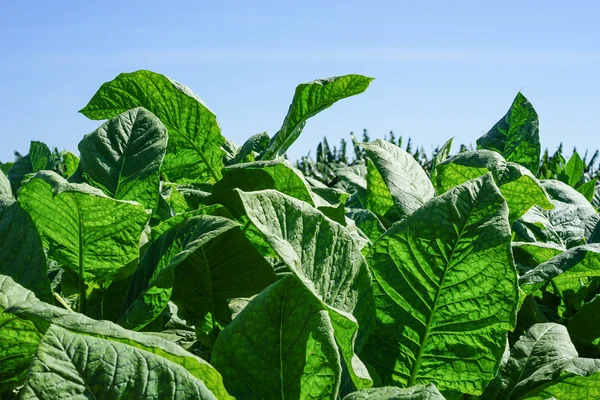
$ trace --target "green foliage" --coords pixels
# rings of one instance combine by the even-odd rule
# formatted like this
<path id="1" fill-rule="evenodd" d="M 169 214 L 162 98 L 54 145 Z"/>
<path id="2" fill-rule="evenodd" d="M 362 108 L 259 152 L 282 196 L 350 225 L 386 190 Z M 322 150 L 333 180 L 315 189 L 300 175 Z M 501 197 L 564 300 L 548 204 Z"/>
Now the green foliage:
<path id="1" fill-rule="evenodd" d="M 507 112 L 477 143 L 478 149 L 462 145 L 451 155 L 452 139 L 430 152 L 393 133 L 372 141 L 368 130 L 334 145 L 325 138 L 318 144 L 314 161 L 309 155 L 292 165 L 284 154 L 300 135 L 308 119 L 337 102 L 365 91 L 373 79 L 355 74 L 299 84 L 280 130 L 271 137 L 265 132 L 252 135 L 240 147 L 223 136 L 214 114 L 188 87 L 150 70 L 121 74 L 103 85 L 81 112 L 91 119 L 106 120 L 78 144 L 81 157 L 32 140 L 28 153 L 0 166 L 0 398 L 14 398 L 309 399 L 494 399 L 599 398 L 600 381 L 600 191 L 597 186 L 599 153 L 565 156 L 561 147 L 553 154 L 540 152 L 537 112 L 520 92 Z"/>

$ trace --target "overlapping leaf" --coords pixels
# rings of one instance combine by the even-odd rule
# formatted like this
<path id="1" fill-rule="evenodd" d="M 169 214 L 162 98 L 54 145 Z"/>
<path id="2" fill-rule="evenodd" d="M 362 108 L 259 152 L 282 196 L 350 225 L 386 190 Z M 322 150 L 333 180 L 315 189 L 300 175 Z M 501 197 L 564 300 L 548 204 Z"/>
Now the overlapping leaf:
<path id="1" fill-rule="evenodd" d="M 144 108 L 136 108 L 125 112 L 107 122 L 90 134 L 85 136 L 78 146 L 81 154 L 81 161 L 82 172 L 90 184 L 100 188 L 110 197 L 121 200 L 130 200 L 140 202 L 146 209 L 155 209 L 158 201 L 159 191 L 160 169 L 167 147 L 167 131 L 158 118 Z"/>
<path id="2" fill-rule="evenodd" d="M 480 394 L 495 374 L 505 347 L 507 331 L 515 328 L 518 299 L 517 276 L 510 252 L 511 236 L 506 203 L 494 183 L 491 173 L 463 184 L 430 201 L 406 219 L 392 227 L 374 244 L 369 255 L 370 265 L 375 278 L 374 286 L 377 311 L 376 329 L 362 354 L 366 362 L 376 369 L 384 385 L 410 386 L 432 382 L 442 390 L 455 390 L 462 393 Z"/>
<path id="3" fill-rule="evenodd" d="M 210 181 L 215 182 L 220 178 L 223 165 L 222 157 L 224 153 L 221 148 L 225 141 L 221 134 L 215 115 L 206 106 L 189 88 L 163 75 L 144 70 L 131 73 L 122 73 L 112 81 L 104 83 L 86 106 L 80 111 L 90 119 L 98 120 L 112 118 L 128 110 L 139 107 L 144 107 L 159 118 L 169 131 L 169 142 L 162 170 L 169 180 L 178 182 L 193 181 L 203 182 Z"/>
<path id="4" fill-rule="evenodd" d="M 271 266 L 245 238 L 236 222 L 221 217 L 193 214 L 185 219 L 182 215 L 179 223 L 167 221 L 165 229 L 159 225 L 156 229 L 164 232 L 155 238 L 146 251 L 131 282 L 122 314 L 119 320 L 121 325 L 131 329 L 140 329 L 155 319 L 167 305 L 171 299 L 177 304 L 182 314 L 190 324 L 195 325 L 198 332 L 208 335 L 221 324 L 227 323 L 230 317 L 225 300 L 238 297 L 248 297 L 257 293 L 273 282 L 275 278 L 275 274 Z"/>
<path id="5" fill-rule="evenodd" d="M 395 145 L 379 139 L 373 142 L 361 144 L 369 158 L 377 169 L 399 214 L 405 216 L 410 215 L 434 196 L 435 191 L 428 176 L 412 155 Z M 366 198 L 370 199 L 371 185 L 367 185 L 368 193 Z M 381 215 L 377 210 L 371 210 Z M 383 186 L 379 191 L 384 191 Z M 385 195 L 381 193 L 380 197 Z M 370 182 L 367 176 L 367 181 Z"/>
<path id="6" fill-rule="evenodd" d="M 0 198 L 0 274 L 9 276 L 22 285 L 32 291 L 41 299 L 48 302 L 53 302 L 47 271 L 46 258 L 40 236 L 29 214 L 16 202 L 12 200 Z"/>
<path id="7" fill-rule="evenodd" d="M 371 381 L 365 368 L 354 354 L 354 339 L 358 348 L 364 343 L 371 329 L 373 314 L 373 304 L 371 279 L 366 262 L 358 246 L 346 228 L 328 218 L 306 203 L 272 190 L 245 193 L 238 191 L 247 216 L 262 234 L 280 258 L 330 309 L 330 317 L 335 330 L 335 337 L 343 357 L 350 370 L 355 385 L 360 388 L 370 386 Z"/>
<path id="8" fill-rule="evenodd" d="M 570 339 L 565 327 L 556 323 L 535 324 L 524 337 L 520 339 L 510 351 L 510 356 L 506 364 L 500 372 L 501 379 L 499 387 L 490 387 L 486 393 L 488 398 L 503 399 L 547 399 L 551 398 L 571 400 L 597 398 L 600 394 L 600 360 L 580 358 Z"/>
<path id="9" fill-rule="evenodd" d="M 75 184 L 69 183 L 54 172 L 42 171 L 37 174 L 23 186 L 19 192 L 19 202 L 29 213 L 38 229 L 52 241 L 51 254 L 53 258 L 80 274 L 86 280 L 95 278 L 104 279 L 118 274 L 130 262 L 138 257 L 138 250 L 141 233 L 150 216 L 139 203 L 115 200 L 108 197 L 99 190 L 85 184 Z"/>
<path id="10" fill-rule="evenodd" d="M 228 327 L 222 331 L 215 346 L 211 362 L 223 376 L 226 387 L 233 396 L 242 399 L 336 399 L 341 379 L 341 362 L 337 344 L 334 337 L 334 330 L 326 307 L 295 275 L 288 274 L 262 292 L 247 305 Z"/>
<path id="11" fill-rule="evenodd" d="M 158 338 L 125 330 L 107 321 L 96 321 L 79 314 L 71 312 L 40 302 L 32 294 L 8 277 L 0 275 L 0 307 L 27 324 L 30 333 L 35 326 L 41 338 L 38 343 L 30 343 L 31 347 L 35 344 L 36 349 L 30 354 L 31 362 L 20 396 L 27 399 L 135 397 L 139 398 L 152 397 L 170 399 L 231 399 L 224 388 L 220 374 L 206 362 L 173 344 Z M 26 361 L 21 353 L 21 361 Z"/>
<path id="12" fill-rule="evenodd" d="M 493 174 L 496 183 L 507 202 L 510 212 L 509 217 L 510 221 L 516 220 L 535 205 L 539 206 L 544 209 L 553 209 L 552 205 L 540 183 L 530 171 L 514 163 L 508 162 L 497 152 L 488 150 L 479 150 L 460 153 L 446 160 L 436 167 L 436 187 L 438 195 L 470 179 L 476 178 L 489 172 Z"/>

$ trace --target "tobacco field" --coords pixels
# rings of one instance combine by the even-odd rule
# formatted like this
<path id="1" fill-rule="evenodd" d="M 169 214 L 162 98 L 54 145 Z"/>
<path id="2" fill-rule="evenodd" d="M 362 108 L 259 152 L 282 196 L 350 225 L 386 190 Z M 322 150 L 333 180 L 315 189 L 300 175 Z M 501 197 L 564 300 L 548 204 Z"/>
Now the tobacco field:
<path id="1" fill-rule="evenodd" d="M 294 165 L 284 157 L 311 117 L 341 100 L 364 92 L 373 79 L 359 75 L 347 75 L 298 85 L 279 132 L 255 134 L 239 147 L 224 137 L 213 113 L 187 86 L 157 73 L 145 70 L 122 74 L 103 84 L 80 112 L 100 125 L 81 139 L 76 153 L 53 151 L 43 143 L 32 140 L 29 153 L 0 168 L 0 192 L 0 399 L 467 399 L 600 399 L 600 190 L 584 156 L 543 158 L 540 144 L 538 115 L 528 100 L 519 92 L 506 112 L 476 143 L 476 147 L 452 154 L 451 139 L 424 164 L 400 146 L 385 140 L 352 143 L 356 161 L 321 159 L 321 170 L 303 161 Z"/>

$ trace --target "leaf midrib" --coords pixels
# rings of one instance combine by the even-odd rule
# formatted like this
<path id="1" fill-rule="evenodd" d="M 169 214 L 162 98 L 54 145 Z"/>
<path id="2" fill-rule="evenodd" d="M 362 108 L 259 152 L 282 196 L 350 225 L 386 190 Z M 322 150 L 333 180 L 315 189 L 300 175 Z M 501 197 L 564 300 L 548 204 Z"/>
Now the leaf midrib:
<path id="1" fill-rule="evenodd" d="M 478 193 L 474 203 L 469 212 L 469 213 L 461 230 L 457 237 L 457 239 L 448 258 L 445 266 L 443 275 L 435 295 L 431 312 L 427 320 L 425 333 L 414 364 L 408 384 L 408 387 L 414 386 L 417 373 L 420 367 L 425 344 L 429 338 L 432 321 L 437 309 L 439 297 L 446 278 L 450 262 L 453 259 L 454 253 L 461 238 L 465 231 L 468 222 L 479 201 L 480 193 L 483 187 L 483 184 Z"/>

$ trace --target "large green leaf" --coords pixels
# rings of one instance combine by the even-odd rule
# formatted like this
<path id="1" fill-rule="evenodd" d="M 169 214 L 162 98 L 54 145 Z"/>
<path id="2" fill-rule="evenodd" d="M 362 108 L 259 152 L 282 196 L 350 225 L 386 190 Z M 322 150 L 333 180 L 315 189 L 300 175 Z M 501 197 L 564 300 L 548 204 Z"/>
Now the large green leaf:
<path id="1" fill-rule="evenodd" d="M 234 396 L 241 399 L 336 399 L 341 379 L 341 360 L 334 336 L 334 331 L 327 309 L 317 297 L 294 275 L 288 274 L 262 292 L 247 305 L 228 327 L 222 331 L 215 346 L 211 363 L 223 376 L 227 390 Z"/>
<path id="2" fill-rule="evenodd" d="M 354 354 L 354 343 L 356 337 L 356 347 L 360 348 L 367 338 L 372 328 L 373 310 L 373 301 L 370 274 L 365 260 L 361 253 L 360 248 L 346 228 L 328 218 L 305 202 L 272 190 L 266 190 L 255 192 L 238 192 L 243 204 L 246 214 L 288 268 L 302 280 L 329 308 L 336 339 L 343 357 L 350 370 L 354 384 L 359 388 L 370 386 L 371 381 L 365 368 Z"/>
<path id="3" fill-rule="evenodd" d="M 223 165 L 222 157 L 224 153 L 220 148 L 225 142 L 215 116 L 198 97 L 187 87 L 163 75 L 144 70 L 131 73 L 122 73 L 112 81 L 104 83 L 90 101 L 80 112 L 91 119 L 99 120 L 112 118 L 132 108 L 143 107 L 158 117 L 167 128 L 169 133 L 169 143 L 161 172 L 170 180 L 181 182 L 187 181 L 214 182 L 220 179 Z"/>
<path id="4" fill-rule="evenodd" d="M 32 299 L 37 300 L 32 292 L 15 283 L 10 277 L 0 275 L 0 395 L 23 383 L 37 347 L 41 339 L 42 335 L 32 322 L 20 319 L 5 311 L 11 304 Z"/>
<path id="5" fill-rule="evenodd" d="M 425 385 L 414 386 L 409 388 L 389 387 L 382 387 L 366 389 L 349 394 L 342 400 L 368 400 L 372 399 L 383 400 L 444 400 L 445 398 L 432 383 Z"/>
<path id="6" fill-rule="evenodd" d="M 600 394 L 600 360 L 580 358 L 568 335 L 567 330 L 564 326 L 551 323 L 533 325 L 526 335 L 519 340 L 511 350 L 509 359 L 500 372 L 499 388 L 491 386 L 486 393 L 488 398 L 501 399 L 547 399 L 552 398 L 570 400 L 599 398 Z"/>
<path id="7" fill-rule="evenodd" d="M 498 121 L 488 132 L 477 140 L 477 145 L 479 149 L 485 149 L 497 151 L 508 161 L 514 162 L 520 164 L 528 169 L 535 175 L 539 167 L 541 147 L 539 137 L 539 122 L 537 113 L 529 101 L 519 92 L 515 98 L 510 108 L 503 118 Z"/>
<path id="8" fill-rule="evenodd" d="M 110 322 L 93 320 L 83 315 L 67 311 L 41 302 L 30 292 L 15 283 L 11 278 L 0 275 L 0 307 L 27 324 L 22 339 L 27 338 L 26 334 L 32 335 L 34 327 L 42 338 L 29 344 L 37 348 L 29 355 L 31 362 L 24 386 L 21 391 L 22 399 L 98 398 L 144 398 L 149 397 L 169 399 L 231 399 L 224 388 L 220 374 L 205 361 L 185 351 L 179 346 L 158 338 L 126 330 Z M 21 361 L 25 361 L 24 346 Z"/>
<path id="9" fill-rule="evenodd" d="M 509 208 L 509 220 L 513 221 L 519 218 L 533 206 L 537 205 L 545 209 L 552 209 L 552 205 L 540 183 L 530 171 L 514 163 L 507 162 L 501 155 L 494 151 L 486 150 L 478 150 L 459 153 L 437 166 L 436 187 L 438 194 L 444 193 L 451 188 L 467 181 L 491 172 L 502 194 L 506 200 Z"/>
<path id="10" fill-rule="evenodd" d="M 81 156 L 80 161 L 84 176 L 89 183 L 101 189 L 110 197 L 120 200 L 130 200 L 140 202 L 146 209 L 155 209 L 158 201 L 159 192 L 160 170 L 167 146 L 167 131 L 158 118 L 144 108 L 135 108 L 121 114 L 107 122 L 90 134 L 85 136 L 78 146 Z"/>
<path id="11" fill-rule="evenodd" d="M 51 303 L 53 298 L 51 293 L 50 284 L 47 273 L 46 258 L 39 234 L 30 216 L 18 203 L 8 199 L 0 199 L 0 274 L 10 276 L 21 285 L 32 291 L 41 299 Z"/>
<path id="12" fill-rule="evenodd" d="M 370 160 L 371 160 L 379 172 L 390 194 L 393 201 L 401 215 L 409 215 L 428 201 L 435 195 L 435 191 L 427 174 L 413 156 L 394 144 L 379 139 L 373 142 L 361 144 Z"/>
<path id="13" fill-rule="evenodd" d="M 248 297 L 259 292 L 275 280 L 275 274 L 271 266 L 245 238 L 237 223 L 221 216 L 193 215 L 172 226 L 169 220 L 161 225 L 167 225 L 166 229 L 159 225 L 156 229 L 164 232 L 155 238 L 144 254 L 139 266 L 132 279 L 119 323 L 126 328 L 138 330 L 154 320 L 162 311 L 171 299 L 177 304 L 182 315 L 199 333 L 210 334 L 218 325 L 227 323 L 229 317 L 226 300 L 238 297 Z"/>
<path id="14" fill-rule="evenodd" d="M 572 248 L 562 253 L 539 265 L 535 268 L 523 275 L 519 280 L 520 286 L 528 294 L 535 294 L 546 284 L 552 280 L 559 288 L 569 289 L 586 285 L 581 279 L 593 277 L 600 277 L 600 244 L 587 244 Z"/>
<path id="15" fill-rule="evenodd" d="M 592 203 L 594 196 L 594 191 L 598 178 L 594 178 L 582 184 L 575 189 L 580 193 L 591 203 Z"/>
<path id="16" fill-rule="evenodd" d="M 373 78 L 366 77 L 361 75 L 346 75 L 343 76 L 317 80 L 297 86 L 294 97 L 281 128 L 273 137 L 267 150 L 261 155 L 261 159 L 268 160 L 284 155 L 293 142 L 297 139 L 304 127 L 307 120 L 342 99 L 364 92 L 368 87 Z"/>
<path id="17" fill-rule="evenodd" d="M 364 361 L 376 369 L 384 385 L 410 386 L 432 382 L 443 391 L 452 390 L 475 395 L 480 394 L 495 374 L 505 348 L 507 331 L 515 328 L 518 299 L 517 276 L 510 251 L 511 234 L 506 203 L 494 183 L 491 173 L 463 184 L 430 201 L 406 219 L 394 225 L 374 244 L 369 255 L 371 269 L 373 273 L 377 314 L 376 329 L 362 354 Z"/>
<path id="18" fill-rule="evenodd" d="M 9 313 L 4 312 L 4 308 L 0 307 L 0 396 L 23 383 L 33 359 L 34 354 L 42 337 L 42 335 L 33 324 L 32 322 L 22 320 Z"/>
<path id="19" fill-rule="evenodd" d="M 47 145 L 41 142 L 37 141 L 32 141 L 30 144 L 29 156 L 31 161 L 32 169 L 33 172 L 37 172 L 41 170 L 48 169 L 50 166 L 51 156 L 51 152 Z"/>
<path id="20" fill-rule="evenodd" d="M 98 279 L 102 280 L 119 274 L 127 264 L 138 257 L 138 250 L 141 233 L 150 216 L 141 204 L 127 201 L 113 200 L 100 191 L 86 184 L 72 184 L 52 171 L 42 171 L 37 174 L 19 190 L 19 203 L 28 211 L 39 230 L 53 242 L 50 251 L 51 256 L 61 263 L 77 272 L 86 280 Z"/>

